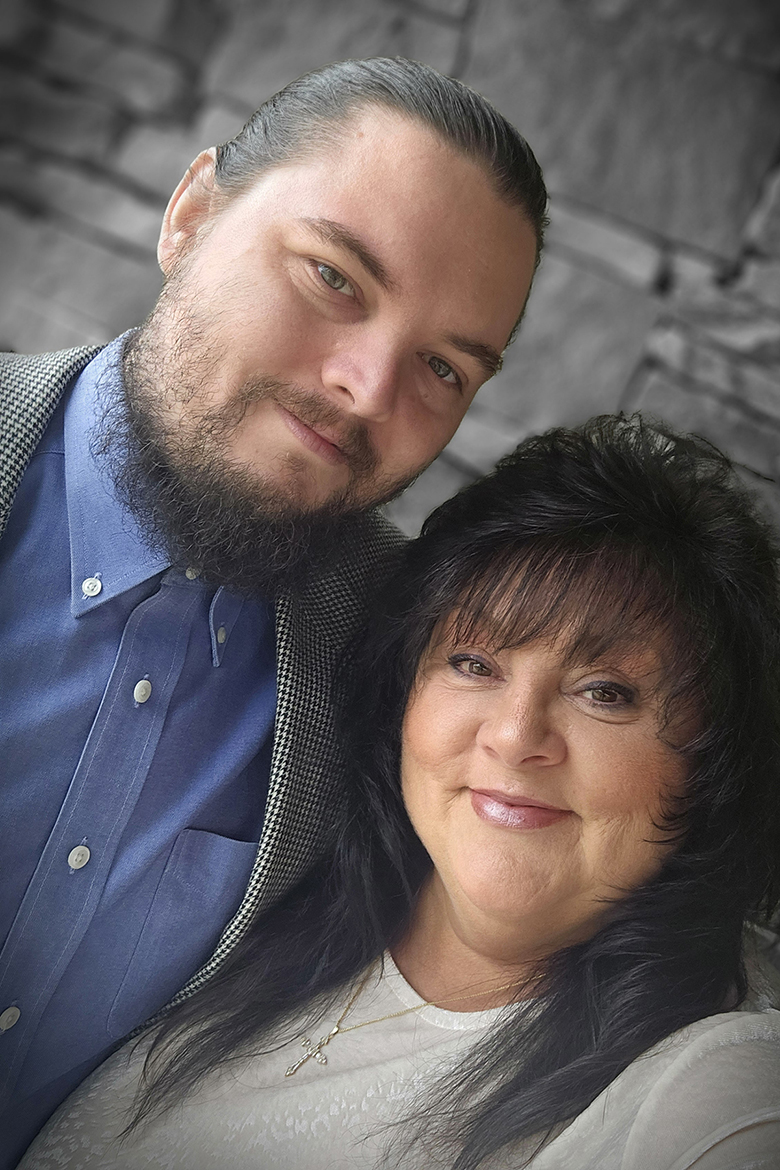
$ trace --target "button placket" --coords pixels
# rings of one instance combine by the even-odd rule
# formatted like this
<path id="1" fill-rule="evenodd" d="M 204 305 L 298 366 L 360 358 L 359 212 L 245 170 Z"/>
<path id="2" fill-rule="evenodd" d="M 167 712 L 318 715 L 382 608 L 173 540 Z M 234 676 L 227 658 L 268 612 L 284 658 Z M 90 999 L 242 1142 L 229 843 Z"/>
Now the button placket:
<path id="1" fill-rule="evenodd" d="M 12 1091 L 40 1018 L 92 919 L 125 826 L 139 796 L 155 752 L 169 704 L 184 663 L 193 613 L 199 603 L 196 590 L 189 604 L 181 606 L 181 593 L 163 582 L 162 590 L 138 605 L 127 621 L 109 681 L 65 802 L 40 859 L 36 880 L 31 881 L 0 955 L 0 1004 L 18 1001 L 23 1024 L 3 1041 L 4 1060 L 0 1076 L 0 1092 Z M 141 628 L 147 629 L 146 638 L 153 637 L 156 660 L 167 664 L 156 690 L 156 701 L 147 708 L 150 717 L 128 722 L 125 750 L 119 758 L 110 746 L 115 736 L 104 734 L 109 721 L 128 717 L 127 695 L 139 676 L 140 656 L 149 654 L 139 640 Z M 29 919 L 44 904 L 51 958 L 44 985 L 36 985 L 29 1007 L 24 999 L 27 990 L 18 973 L 35 969 L 39 959 L 35 933 L 28 930 Z M 92 844 L 89 859 L 80 854 L 84 879 L 61 882 L 63 862 L 74 853 L 73 837 L 84 846 L 88 838 Z M 102 795 L 107 786 L 122 793 L 120 817 L 101 818 Z"/>
<path id="2" fill-rule="evenodd" d="M 212 650 L 212 661 L 215 668 L 220 666 L 233 628 L 239 616 L 243 606 L 243 600 L 228 591 L 224 587 L 220 587 L 213 597 L 209 612 L 209 627 Z"/>

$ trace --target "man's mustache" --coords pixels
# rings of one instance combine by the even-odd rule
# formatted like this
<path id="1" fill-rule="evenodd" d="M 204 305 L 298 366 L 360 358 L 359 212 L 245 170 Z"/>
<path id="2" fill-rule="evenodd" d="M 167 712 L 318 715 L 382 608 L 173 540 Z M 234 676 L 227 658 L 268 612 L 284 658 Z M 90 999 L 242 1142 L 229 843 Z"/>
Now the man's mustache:
<path id="1" fill-rule="evenodd" d="M 379 460 L 364 423 L 349 417 L 332 402 L 316 391 L 307 390 L 300 386 L 271 378 L 265 377 L 246 383 L 239 396 L 244 409 L 254 402 L 271 399 L 294 415 L 304 424 L 317 432 L 325 432 L 325 437 L 341 451 L 353 472 L 361 477 L 372 474 L 378 466 Z"/>

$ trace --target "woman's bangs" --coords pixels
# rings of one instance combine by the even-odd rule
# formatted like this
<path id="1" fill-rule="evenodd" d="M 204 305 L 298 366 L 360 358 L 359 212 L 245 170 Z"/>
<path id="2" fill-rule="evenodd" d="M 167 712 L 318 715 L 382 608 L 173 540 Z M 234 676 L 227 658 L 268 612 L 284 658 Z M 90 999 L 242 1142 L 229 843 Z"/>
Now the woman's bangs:
<path id="1" fill-rule="evenodd" d="M 619 646 L 626 649 L 658 640 L 674 621 L 674 605 L 656 567 L 635 549 L 606 546 L 576 549 L 555 547 L 538 542 L 518 552 L 517 547 L 502 549 L 476 571 L 473 563 L 465 568 L 463 585 L 447 628 L 448 641 L 461 644 L 480 640 L 496 650 L 514 648 L 541 639 L 562 645 L 567 661 L 592 662 Z"/>

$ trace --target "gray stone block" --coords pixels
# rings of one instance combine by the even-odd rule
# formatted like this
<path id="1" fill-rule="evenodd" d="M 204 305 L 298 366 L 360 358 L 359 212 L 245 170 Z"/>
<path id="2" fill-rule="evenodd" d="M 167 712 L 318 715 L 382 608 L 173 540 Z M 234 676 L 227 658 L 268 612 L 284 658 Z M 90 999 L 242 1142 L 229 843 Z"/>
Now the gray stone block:
<path id="1" fill-rule="evenodd" d="M 388 47 L 379 49 L 379 55 L 394 55 L 396 51 L 392 48 L 395 36 L 399 35 L 403 49 L 397 51 L 400 55 L 424 62 L 446 75 L 451 75 L 456 68 L 461 35 L 457 27 L 447 24 L 442 24 L 426 18 L 415 11 L 411 11 L 405 16 L 403 25 L 397 34 L 392 28 L 387 29 Z"/>
<path id="2" fill-rule="evenodd" d="M 568 195 L 642 227 L 728 257 L 738 255 L 742 228 L 780 144 L 780 82 L 773 76 L 705 56 L 637 21 L 611 26 L 583 17 L 576 5 L 560 0 L 490 0 L 481 6 L 474 28 L 472 56 L 464 79 L 486 94 L 525 133 L 543 165 L 552 192 Z"/>
<path id="3" fill-rule="evenodd" d="M 239 131 L 245 119 L 235 109 L 218 102 L 213 102 L 206 106 L 194 125 L 142 126 L 133 129 L 119 151 L 115 163 L 118 170 L 151 191 L 157 192 L 166 201 L 193 160 L 203 149 L 226 141 Z M 247 110 L 246 118 L 252 112 Z"/>
<path id="4" fill-rule="evenodd" d="M 780 69 L 780 8 L 770 0 L 743 0 L 739 5 L 730 0 L 654 0 L 651 4 L 644 0 L 578 0 L 578 7 L 584 18 L 601 22 L 607 33 L 630 24 L 638 25 L 649 33 L 660 33 L 667 39 L 680 41 L 699 53 L 717 56 L 775 70 Z"/>
<path id="5" fill-rule="evenodd" d="M 2 280 L 0 284 L 0 349 L 12 349 L 18 352 L 44 352 L 86 343 L 99 343 L 109 339 L 108 331 L 93 317 L 80 312 L 78 308 L 51 299 L 32 288 L 35 272 L 40 265 L 40 251 L 51 241 L 53 233 L 49 225 L 14 212 L 0 205 L 0 247 L 3 257 Z"/>
<path id="6" fill-rule="evenodd" d="M 459 465 L 472 470 L 475 475 L 487 473 L 500 458 L 513 450 L 525 433 L 520 426 L 513 425 L 506 419 L 480 407 L 476 402 L 469 410 L 445 452 Z"/>
<path id="7" fill-rule="evenodd" d="M 780 426 L 780 365 L 763 365 L 757 362 L 742 360 L 739 355 L 714 345 L 672 320 L 661 323 L 651 331 L 647 343 L 647 354 L 686 379 L 697 383 L 704 389 L 716 391 L 721 397 L 731 398 L 755 411 L 771 416 Z"/>
<path id="8" fill-rule="evenodd" d="M 675 304 L 675 314 L 701 334 L 708 336 L 721 347 L 760 363 L 772 363 L 780 361 L 780 318 L 753 302 L 730 294 L 716 292 L 704 296 L 698 301 L 682 302 Z"/>
<path id="9" fill-rule="evenodd" d="M 111 333 L 102 323 L 72 307 L 37 295 L 24 286 L 20 286 L 15 300 L 8 304 L 0 297 L 0 349 L 9 349 L 21 353 L 45 353 L 87 344 L 103 345 L 111 339 Z"/>
<path id="10" fill-rule="evenodd" d="M 126 0 L 63 0 L 63 7 L 114 28 L 148 40 L 153 40 L 160 37 L 167 23 L 171 7 L 171 0 L 134 0 L 130 3 Z"/>
<path id="11" fill-rule="evenodd" d="M 238 8 L 234 23 L 207 68 L 207 84 L 212 92 L 226 94 L 254 108 L 297 76 L 328 63 L 348 58 L 360 58 L 378 55 L 400 55 L 425 60 L 445 71 L 453 67 L 457 31 L 429 21 L 402 6 L 375 0 L 297 0 L 293 5 L 286 0 L 264 0 L 264 4 L 245 3 Z"/>
<path id="12" fill-rule="evenodd" d="M 389 0 L 389 3 L 394 4 L 401 8 L 408 8 L 429 13 L 434 17 L 441 17 L 449 21 L 462 21 L 466 14 L 469 6 L 469 0 Z"/>
<path id="13" fill-rule="evenodd" d="M 748 221 L 745 234 L 746 240 L 754 249 L 767 256 L 780 257 L 780 167 L 767 178 L 759 201 Z"/>
<path id="14" fill-rule="evenodd" d="M 229 21 L 230 9 L 236 6 L 230 0 L 176 0 L 172 7 L 161 36 L 156 39 L 161 46 L 174 52 L 200 69 L 205 61 L 214 51 Z"/>
<path id="15" fill-rule="evenodd" d="M 141 199 L 115 183 L 71 163 L 46 161 L 17 146 L 0 147 L 0 190 L 42 212 L 49 211 L 147 251 L 154 257 L 164 205 L 162 199 L 155 203 Z"/>
<path id="16" fill-rule="evenodd" d="M 521 434 L 542 431 L 551 426 L 578 423 L 597 413 L 616 410 L 626 383 L 641 356 L 646 334 L 657 315 L 657 303 L 650 297 L 548 255 L 542 262 L 518 339 L 506 352 L 504 369 L 479 390 L 477 403 L 509 421 Z"/>
<path id="17" fill-rule="evenodd" d="M 387 516 L 404 532 L 410 536 L 416 536 L 424 520 L 434 508 L 450 497 L 474 478 L 448 461 L 446 456 L 440 456 L 415 482 L 403 495 L 386 507 Z"/>
<path id="18" fill-rule="evenodd" d="M 698 391 L 662 370 L 649 369 L 637 383 L 627 405 L 628 409 L 638 409 L 667 423 L 677 430 L 699 434 L 708 439 L 733 459 L 760 475 L 776 479 L 780 476 L 780 426 L 772 424 L 770 420 L 760 421 L 710 393 Z"/>
<path id="19" fill-rule="evenodd" d="M 143 113 L 164 110 L 176 100 L 182 80 L 180 68 L 172 59 L 150 48 L 145 51 L 117 40 L 114 36 L 60 20 L 53 23 L 40 51 L 39 59 L 44 68 L 57 75 L 78 83 L 101 87 L 115 96 L 123 105 Z"/>
<path id="20" fill-rule="evenodd" d="M 140 322 L 150 309 L 160 285 L 159 273 L 151 261 L 147 264 L 117 254 L 87 240 L 71 236 L 51 222 L 27 219 L 0 207 L 0 248 L 4 257 L 3 280 L 0 290 L 0 339 L 17 350 L 38 351 L 61 345 L 108 339 Z"/>
<path id="21" fill-rule="evenodd" d="M 749 262 L 745 267 L 740 280 L 736 286 L 735 291 L 747 294 L 769 307 L 780 310 L 780 259 L 773 260 L 757 260 Z"/>
<path id="22" fill-rule="evenodd" d="M 550 222 L 546 238 L 550 252 L 566 254 L 597 269 L 614 278 L 636 287 L 651 291 L 659 277 L 664 259 L 661 249 L 656 241 L 611 219 L 574 207 L 565 200 L 552 198 L 550 208 Z"/>
<path id="23" fill-rule="evenodd" d="M 21 140 L 61 155 L 96 160 L 104 156 L 116 130 L 115 113 L 103 103 L 67 88 L 50 85 L 36 78 L 6 68 L 0 75 L 0 136 L 12 140 Z"/>
<path id="24" fill-rule="evenodd" d="M 701 294 L 704 289 L 707 293 L 714 288 L 725 273 L 724 264 L 714 257 L 682 246 L 676 245 L 667 253 L 666 264 L 672 292 L 675 297 L 684 297 Z"/>
<path id="25" fill-rule="evenodd" d="M 0 4 L 0 45 L 9 46 L 20 40 L 34 25 L 36 16 L 28 0 L 3 0 Z"/>

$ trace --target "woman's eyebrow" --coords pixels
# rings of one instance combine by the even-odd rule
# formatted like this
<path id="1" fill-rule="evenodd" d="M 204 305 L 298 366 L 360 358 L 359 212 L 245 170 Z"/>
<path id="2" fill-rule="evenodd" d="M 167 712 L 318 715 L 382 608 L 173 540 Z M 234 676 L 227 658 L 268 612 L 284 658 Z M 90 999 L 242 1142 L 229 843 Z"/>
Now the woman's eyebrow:
<path id="1" fill-rule="evenodd" d="M 309 228 L 326 244 L 335 244 L 350 252 L 383 289 L 390 291 L 394 286 L 394 282 L 389 275 L 385 266 L 369 246 L 344 225 L 330 219 L 305 217 L 298 221 Z"/>

